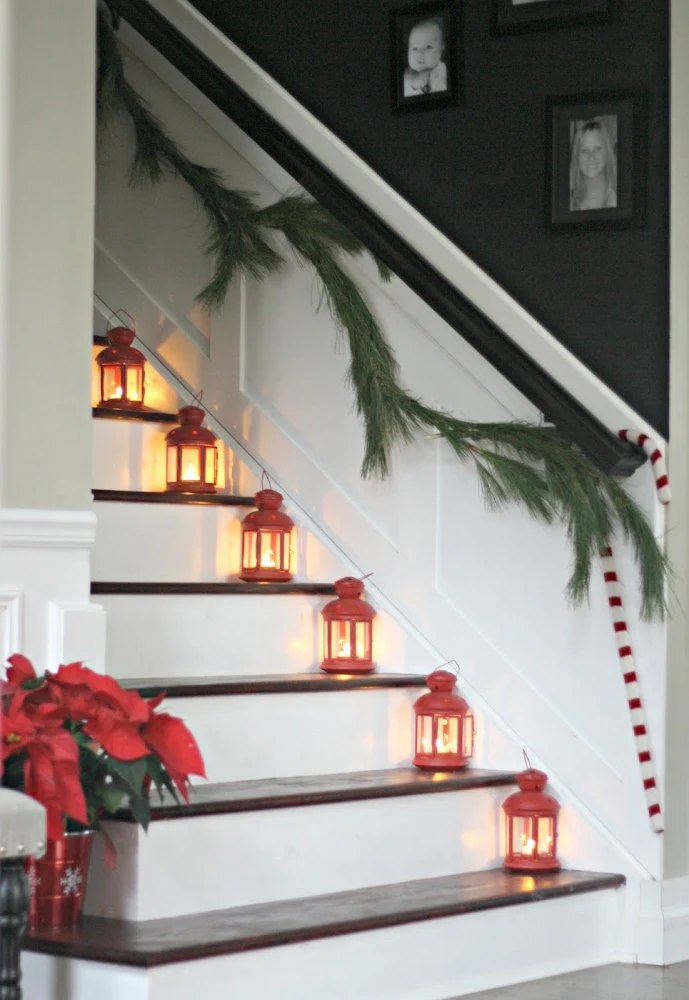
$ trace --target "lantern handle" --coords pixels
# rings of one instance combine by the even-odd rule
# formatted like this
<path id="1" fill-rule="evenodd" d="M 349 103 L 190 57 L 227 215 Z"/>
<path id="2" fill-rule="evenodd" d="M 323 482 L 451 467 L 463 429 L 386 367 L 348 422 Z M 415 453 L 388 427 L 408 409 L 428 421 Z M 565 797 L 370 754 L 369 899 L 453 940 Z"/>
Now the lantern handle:
<path id="1" fill-rule="evenodd" d="M 265 482 L 267 482 L 267 488 L 271 490 L 273 489 L 273 485 L 271 480 L 266 470 L 263 468 L 261 479 L 261 489 L 266 489 Z"/>
<path id="2" fill-rule="evenodd" d="M 452 672 L 453 672 L 457 678 L 459 675 L 460 669 L 456 659 L 452 659 L 441 664 L 433 670 L 440 670 L 449 665 L 453 664 L 455 668 Z"/>
<path id="3" fill-rule="evenodd" d="M 532 769 L 532 765 L 528 756 L 527 752 L 523 749 L 523 755 L 525 763 L 527 770 L 531 770 Z"/>
<path id="4" fill-rule="evenodd" d="M 201 404 L 203 396 L 203 389 L 200 389 L 194 396 L 190 405 Z"/>
<path id="5" fill-rule="evenodd" d="M 374 573 L 376 571 L 372 571 L 358 578 L 362 582 L 366 580 L 371 577 Z"/>
<path id="6" fill-rule="evenodd" d="M 130 320 L 132 332 L 136 333 L 136 322 L 134 318 L 125 310 L 122 308 L 114 312 L 113 312 L 107 322 L 106 330 L 109 328 L 110 324 L 113 320 L 115 318 L 122 315 L 126 316 Z"/>

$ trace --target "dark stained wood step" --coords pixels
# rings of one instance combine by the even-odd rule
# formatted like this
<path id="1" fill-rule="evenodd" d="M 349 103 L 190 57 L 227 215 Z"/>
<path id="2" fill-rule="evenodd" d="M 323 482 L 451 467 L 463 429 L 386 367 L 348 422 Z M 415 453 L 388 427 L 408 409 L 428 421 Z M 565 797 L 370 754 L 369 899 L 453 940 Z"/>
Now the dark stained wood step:
<path id="1" fill-rule="evenodd" d="M 91 581 L 91 594 L 140 595 L 212 595 L 216 596 L 245 594 L 260 595 L 292 595 L 296 594 L 335 595 L 334 585 L 329 583 L 302 583 L 293 581 L 286 583 L 263 583 L 236 581 L 224 582 L 195 582 L 191 583 L 177 582 L 141 582 Z"/>
<path id="2" fill-rule="evenodd" d="M 177 414 L 163 412 L 150 408 L 145 408 L 141 410 L 127 410 L 101 409 L 97 407 L 92 407 L 92 414 L 93 418 L 108 419 L 129 420 L 158 423 L 179 423 Z"/>
<path id="3" fill-rule="evenodd" d="M 99 502 L 115 502 L 167 504 L 255 507 L 254 497 L 218 493 L 214 494 L 205 494 L 178 492 L 113 490 L 103 489 L 92 489 L 93 500 Z"/>
<path id="4" fill-rule="evenodd" d="M 333 803 L 454 792 L 480 788 L 511 785 L 515 782 L 515 772 L 509 772 L 468 768 L 457 771 L 424 771 L 410 767 L 326 775 L 315 775 L 193 785 L 189 805 L 180 806 L 168 795 L 161 804 L 156 796 L 152 801 L 152 821 L 184 819 L 200 816 L 328 804 Z M 134 823 L 132 813 L 126 809 L 116 813 L 116 819 Z"/>
<path id="5" fill-rule="evenodd" d="M 60 931 L 51 930 L 30 932 L 22 944 L 26 951 L 144 968 L 272 947 L 516 905 L 618 887 L 626 882 L 622 875 L 569 871 L 524 876 L 495 869 L 283 901 L 278 901 L 179 917 L 137 922 L 86 917 L 79 928 Z"/>
<path id="6" fill-rule="evenodd" d="M 261 694 L 406 688 L 420 688 L 426 686 L 425 676 L 416 674 L 373 673 L 367 674 L 330 674 L 322 672 L 297 674 L 193 677 L 146 678 L 119 679 L 126 689 L 137 690 L 143 697 L 150 698 L 164 692 L 168 698 Z"/>

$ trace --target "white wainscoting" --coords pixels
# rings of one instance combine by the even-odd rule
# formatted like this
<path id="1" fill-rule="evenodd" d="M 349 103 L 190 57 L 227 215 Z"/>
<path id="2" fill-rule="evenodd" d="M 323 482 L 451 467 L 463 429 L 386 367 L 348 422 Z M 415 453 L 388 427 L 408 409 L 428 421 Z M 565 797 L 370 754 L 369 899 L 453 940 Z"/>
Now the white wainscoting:
<path id="1" fill-rule="evenodd" d="M 495 766 L 520 765 L 522 746 L 547 768 L 559 793 L 573 802 L 600 839 L 617 844 L 626 866 L 660 874 L 660 839 L 650 830 L 603 583 L 595 575 L 588 605 L 572 611 L 563 596 L 571 559 L 562 530 L 535 525 L 517 509 L 491 514 L 481 502 L 473 469 L 461 465 L 443 443 L 421 439 L 394 458 L 392 476 L 384 483 L 359 479 L 363 436 L 346 380 L 347 349 L 320 301 L 313 277 L 290 263 L 269 282 L 235 281 L 223 311 L 209 318 L 200 313 L 193 299 L 210 270 L 200 251 L 205 236 L 202 215 L 184 185 L 171 179 L 158 189 L 129 189 L 125 181 L 132 139 L 124 124 L 101 152 L 97 209 L 96 292 L 103 302 L 136 315 L 139 336 L 184 390 L 202 389 L 216 424 L 235 438 L 237 454 L 273 475 L 293 511 L 353 567 L 376 574 L 369 582 L 376 597 L 441 660 L 457 659 L 466 695 L 494 719 L 510 740 L 512 758 L 495 760 Z M 539 419 L 532 406 L 397 280 L 382 287 L 371 264 L 357 263 L 351 267 L 398 357 L 401 381 L 415 394 L 472 420 Z M 137 59 L 129 57 L 127 74 L 174 136 L 200 162 L 222 168 L 231 186 L 254 192 L 264 204 L 295 185 L 231 125 L 222 126 L 213 110 L 196 94 L 195 108 L 205 108 L 203 118 Z M 656 758 L 662 754 L 664 628 L 639 623 L 633 560 L 621 544 L 617 547 L 630 625 Z M 661 530 L 650 471 L 644 467 L 629 487 Z M 584 866 L 588 858 L 574 846 L 571 857 Z M 167 80 L 180 82 L 168 67 Z"/>

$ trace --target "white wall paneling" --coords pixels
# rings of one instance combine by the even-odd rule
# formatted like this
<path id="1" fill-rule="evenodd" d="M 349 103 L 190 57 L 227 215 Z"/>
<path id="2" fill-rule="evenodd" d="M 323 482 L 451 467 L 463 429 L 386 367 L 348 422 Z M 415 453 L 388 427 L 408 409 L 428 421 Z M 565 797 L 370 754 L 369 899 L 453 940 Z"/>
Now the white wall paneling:
<path id="1" fill-rule="evenodd" d="M 598 837 L 617 845 L 618 864 L 658 874 L 661 847 L 648 822 L 605 593 L 595 573 L 589 604 L 573 611 L 563 597 L 571 559 L 560 528 L 533 525 L 519 510 L 489 513 L 479 498 L 474 474 L 436 441 L 420 440 L 394 458 L 393 475 L 384 483 L 359 479 L 363 437 L 344 378 L 349 357 L 326 311 L 316 311 L 319 296 L 311 275 L 290 264 L 268 282 L 236 281 L 221 313 L 201 319 L 192 300 L 208 267 L 200 253 L 205 231 L 190 193 L 172 181 L 156 195 L 126 188 L 125 176 L 132 145 L 124 130 L 102 153 L 97 217 L 96 291 L 104 302 L 119 304 L 137 316 L 138 330 L 147 348 L 184 391 L 202 389 L 213 420 L 253 475 L 262 465 L 275 478 L 301 528 L 307 527 L 348 568 L 375 573 L 368 585 L 373 598 L 424 652 L 423 666 L 456 657 L 467 697 L 502 729 L 512 748 L 512 765 L 519 766 L 522 746 L 547 767 L 561 796 L 577 806 Z M 532 407 L 397 281 L 381 287 L 371 266 L 357 263 L 352 268 L 396 353 L 402 383 L 422 397 L 471 420 L 538 419 Z M 131 33 L 126 36 L 193 108 L 133 56 L 127 59 L 127 74 L 173 134 L 198 161 L 221 167 L 232 186 L 256 192 L 264 204 L 294 185 L 230 124 L 226 126 L 199 96 Z M 635 568 L 621 542 L 617 548 L 628 613 L 656 757 L 662 758 L 664 629 L 639 623 Z M 629 486 L 660 531 L 662 525 L 649 468 L 641 469 Z M 185 233 L 167 256 L 167 240 L 146 245 L 142 234 L 156 231 L 161 213 L 168 215 L 164 230 Z M 384 661 L 392 669 L 418 669 L 422 657 Z M 111 659 L 115 672 L 128 669 Z"/>
<path id="2" fill-rule="evenodd" d="M 51 511 L 6 509 L 0 510 L 0 609 L 2 613 L 2 652 L 6 655 L 13 652 L 23 652 L 31 658 L 38 670 L 53 669 L 61 662 L 77 659 L 86 660 L 91 668 L 103 670 L 104 664 L 105 622 L 102 609 L 90 601 L 90 549 L 95 535 L 96 521 L 91 511 Z"/>

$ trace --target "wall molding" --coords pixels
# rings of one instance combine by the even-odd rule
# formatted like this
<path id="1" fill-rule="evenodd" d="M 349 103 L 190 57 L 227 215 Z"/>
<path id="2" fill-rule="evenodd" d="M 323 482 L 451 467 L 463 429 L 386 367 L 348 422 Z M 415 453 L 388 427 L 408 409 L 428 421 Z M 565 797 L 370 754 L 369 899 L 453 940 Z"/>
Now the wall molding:
<path id="1" fill-rule="evenodd" d="M 5 589 L 0 592 L 0 662 L 4 663 L 10 655 L 22 648 L 22 628 L 23 624 L 22 607 L 22 591 L 15 589 Z"/>
<path id="2" fill-rule="evenodd" d="M 628 477 L 644 462 L 637 450 L 618 441 L 615 431 L 631 424 L 653 433 L 637 415 L 456 246 L 426 220 L 326 128 L 184 0 L 151 0 L 146 4 L 124 0 L 113 0 L 112 6 L 210 100 L 262 146 L 277 161 L 416 291 L 433 309 L 532 401 L 544 414 L 606 470 Z"/>
<path id="3" fill-rule="evenodd" d="M 71 549 L 90 549 L 94 543 L 97 523 L 95 514 L 91 511 L 59 510 L 42 510 L 5 508 L 0 510 L 0 548 Z"/>

